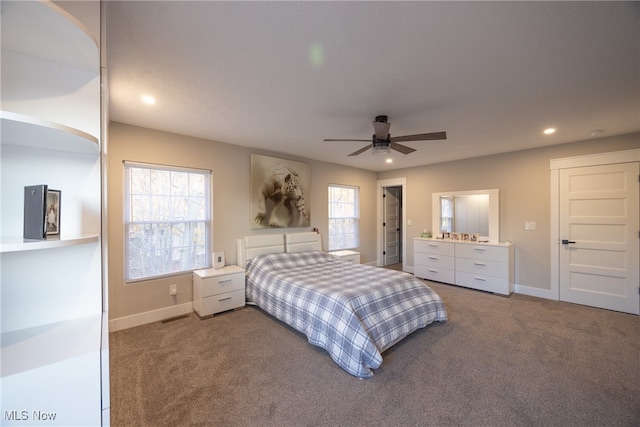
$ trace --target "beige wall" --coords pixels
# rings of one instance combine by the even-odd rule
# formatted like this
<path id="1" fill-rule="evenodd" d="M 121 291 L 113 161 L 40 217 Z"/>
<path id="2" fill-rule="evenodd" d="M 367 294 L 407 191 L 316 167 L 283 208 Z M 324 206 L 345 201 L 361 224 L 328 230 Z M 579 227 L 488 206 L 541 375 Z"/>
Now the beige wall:
<path id="1" fill-rule="evenodd" d="M 362 262 L 376 262 L 376 194 L 377 180 L 407 177 L 407 197 L 404 208 L 413 225 L 407 227 L 407 243 L 406 264 L 413 268 L 413 239 L 424 229 L 431 230 L 431 192 L 496 188 L 500 189 L 500 239 L 516 242 L 516 284 L 522 287 L 550 289 L 550 159 L 634 148 L 640 147 L 640 134 L 590 140 L 568 144 L 380 173 L 372 172 L 270 152 L 242 147 L 111 122 L 109 140 L 108 200 L 109 206 L 109 293 L 110 319 L 117 319 L 191 302 L 191 276 L 187 275 L 128 284 L 124 284 L 123 197 L 123 160 L 209 169 L 213 170 L 213 233 L 214 251 L 225 251 L 228 265 L 236 262 L 236 239 L 243 235 L 308 230 L 317 226 L 323 236 L 327 236 L 327 187 L 329 183 L 360 186 L 361 207 L 360 244 Z M 309 205 L 311 210 L 311 228 L 303 229 L 250 230 L 250 156 L 252 152 L 305 162 L 311 164 L 312 184 Z M 168 284 L 178 283 L 178 297 L 169 297 Z M 536 221 L 536 231 L 524 231 L 525 221 Z"/>
<path id="2" fill-rule="evenodd" d="M 432 230 L 432 210 L 431 193 L 436 192 L 473 190 L 498 188 L 500 200 L 500 240 L 516 242 L 515 283 L 520 286 L 548 290 L 550 286 L 550 159 L 622 150 L 640 147 L 640 133 L 616 137 L 595 139 L 567 144 L 418 167 L 380 173 L 378 179 L 407 177 L 407 219 L 412 221 L 412 225 L 407 227 L 407 264 L 413 267 L 413 237 L 418 237 L 423 229 Z M 525 231 L 526 221 L 536 221 L 536 231 Z"/>
<path id="3" fill-rule="evenodd" d="M 324 238 L 327 234 L 327 187 L 329 183 L 352 185 L 360 187 L 362 217 L 360 231 L 361 254 L 363 262 L 375 261 L 375 240 L 374 227 L 375 215 L 367 215 L 366 212 L 375 212 L 376 206 L 375 188 L 376 173 L 289 156 L 285 154 L 253 149 L 116 123 L 111 123 L 109 127 L 109 146 L 108 195 L 109 215 L 108 248 L 109 297 L 110 319 L 121 318 L 190 302 L 192 298 L 191 276 L 187 275 L 128 284 L 124 284 L 123 172 L 124 160 L 208 169 L 213 171 L 213 242 L 215 251 L 225 251 L 227 264 L 234 264 L 236 260 L 236 239 L 247 234 L 281 233 L 288 231 L 310 231 L 314 226 L 319 229 Z M 311 229 L 250 230 L 250 157 L 252 153 L 269 155 L 309 163 L 311 167 L 312 183 L 308 204 L 311 214 Z M 169 296 L 168 284 L 178 284 L 178 297 Z M 328 246 L 323 242 L 325 251 Z"/>

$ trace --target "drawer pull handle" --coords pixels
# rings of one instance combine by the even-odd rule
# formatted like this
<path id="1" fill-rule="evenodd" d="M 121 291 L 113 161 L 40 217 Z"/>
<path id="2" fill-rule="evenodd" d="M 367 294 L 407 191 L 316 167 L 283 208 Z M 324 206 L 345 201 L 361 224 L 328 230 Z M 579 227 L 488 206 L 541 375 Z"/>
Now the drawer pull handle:
<path id="1" fill-rule="evenodd" d="M 430 247 L 436 247 L 437 249 L 438 245 L 436 244 L 435 244 L 432 243 L 427 245 Z"/>
<path id="2" fill-rule="evenodd" d="M 474 277 L 474 280 L 485 282 L 486 280 L 482 278 Z"/>
<path id="3" fill-rule="evenodd" d="M 220 302 L 224 301 L 229 300 L 233 297 L 227 297 L 219 299 L 219 303 Z"/>
<path id="4" fill-rule="evenodd" d="M 427 257 L 432 260 L 438 260 L 438 257 L 432 256 Z"/>
<path id="5" fill-rule="evenodd" d="M 477 251 L 484 251 L 487 249 L 483 248 L 475 248 L 472 250 Z"/>
<path id="6" fill-rule="evenodd" d="M 219 282 L 220 284 L 227 283 L 232 281 L 232 279 L 227 279 L 225 280 L 220 280 Z"/>
<path id="7" fill-rule="evenodd" d="M 481 266 L 486 266 L 486 265 L 485 263 L 475 262 L 474 261 L 474 265 Z"/>
<path id="8" fill-rule="evenodd" d="M 438 271 L 437 270 L 429 269 L 428 271 L 432 273 L 438 273 Z"/>

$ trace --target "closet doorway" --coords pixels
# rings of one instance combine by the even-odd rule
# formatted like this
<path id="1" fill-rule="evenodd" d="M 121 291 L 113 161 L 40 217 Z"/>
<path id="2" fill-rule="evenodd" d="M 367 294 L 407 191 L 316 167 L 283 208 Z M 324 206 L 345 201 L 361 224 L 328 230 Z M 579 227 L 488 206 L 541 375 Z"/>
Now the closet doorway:
<path id="1" fill-rule="evenodd" d="M 404 225 L 406 222 L 406 215 L 403 205 L 406 195 L 405 178 L 391 179 L 378 181 L 378 212 L 377 217 L 379 226 L 377 227 L 378 247 L 377 266 L 394 266 L 396 269 L 405 271 L 406 231 Z"/>
<path id="2" fill-rule="evenodd" d="M 402 199 L 402 187 L 385 187 L 383 191 L 383 236 L 384 240 L 383 245 L 383 263 L 385 267 L 394 264 L 402 263 L 401 229 L 402 221 L 401 222 Z"/>

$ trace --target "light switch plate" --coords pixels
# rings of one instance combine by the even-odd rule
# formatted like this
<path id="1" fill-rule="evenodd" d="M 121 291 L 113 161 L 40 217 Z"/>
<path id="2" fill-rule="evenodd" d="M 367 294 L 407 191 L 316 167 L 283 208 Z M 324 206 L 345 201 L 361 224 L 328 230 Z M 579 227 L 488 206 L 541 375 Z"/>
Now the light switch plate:
<path id="1" fill-rule="evenodd" d="M 527 230 L 531 231 L 536 230 L 536 223 L 534 222 L 525 222 L 525 230 Z"/>

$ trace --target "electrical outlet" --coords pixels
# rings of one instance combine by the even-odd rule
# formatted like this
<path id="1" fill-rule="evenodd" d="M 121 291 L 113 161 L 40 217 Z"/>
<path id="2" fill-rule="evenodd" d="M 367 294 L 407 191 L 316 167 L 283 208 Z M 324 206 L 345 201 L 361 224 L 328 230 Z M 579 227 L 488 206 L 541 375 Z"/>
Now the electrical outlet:
<path id="1" fill-rule="evenodd" d="M 177 285 L 175 284 L 171 284 L 169 290 L 169 295 L 174 296 L 177 294 Z"/>

